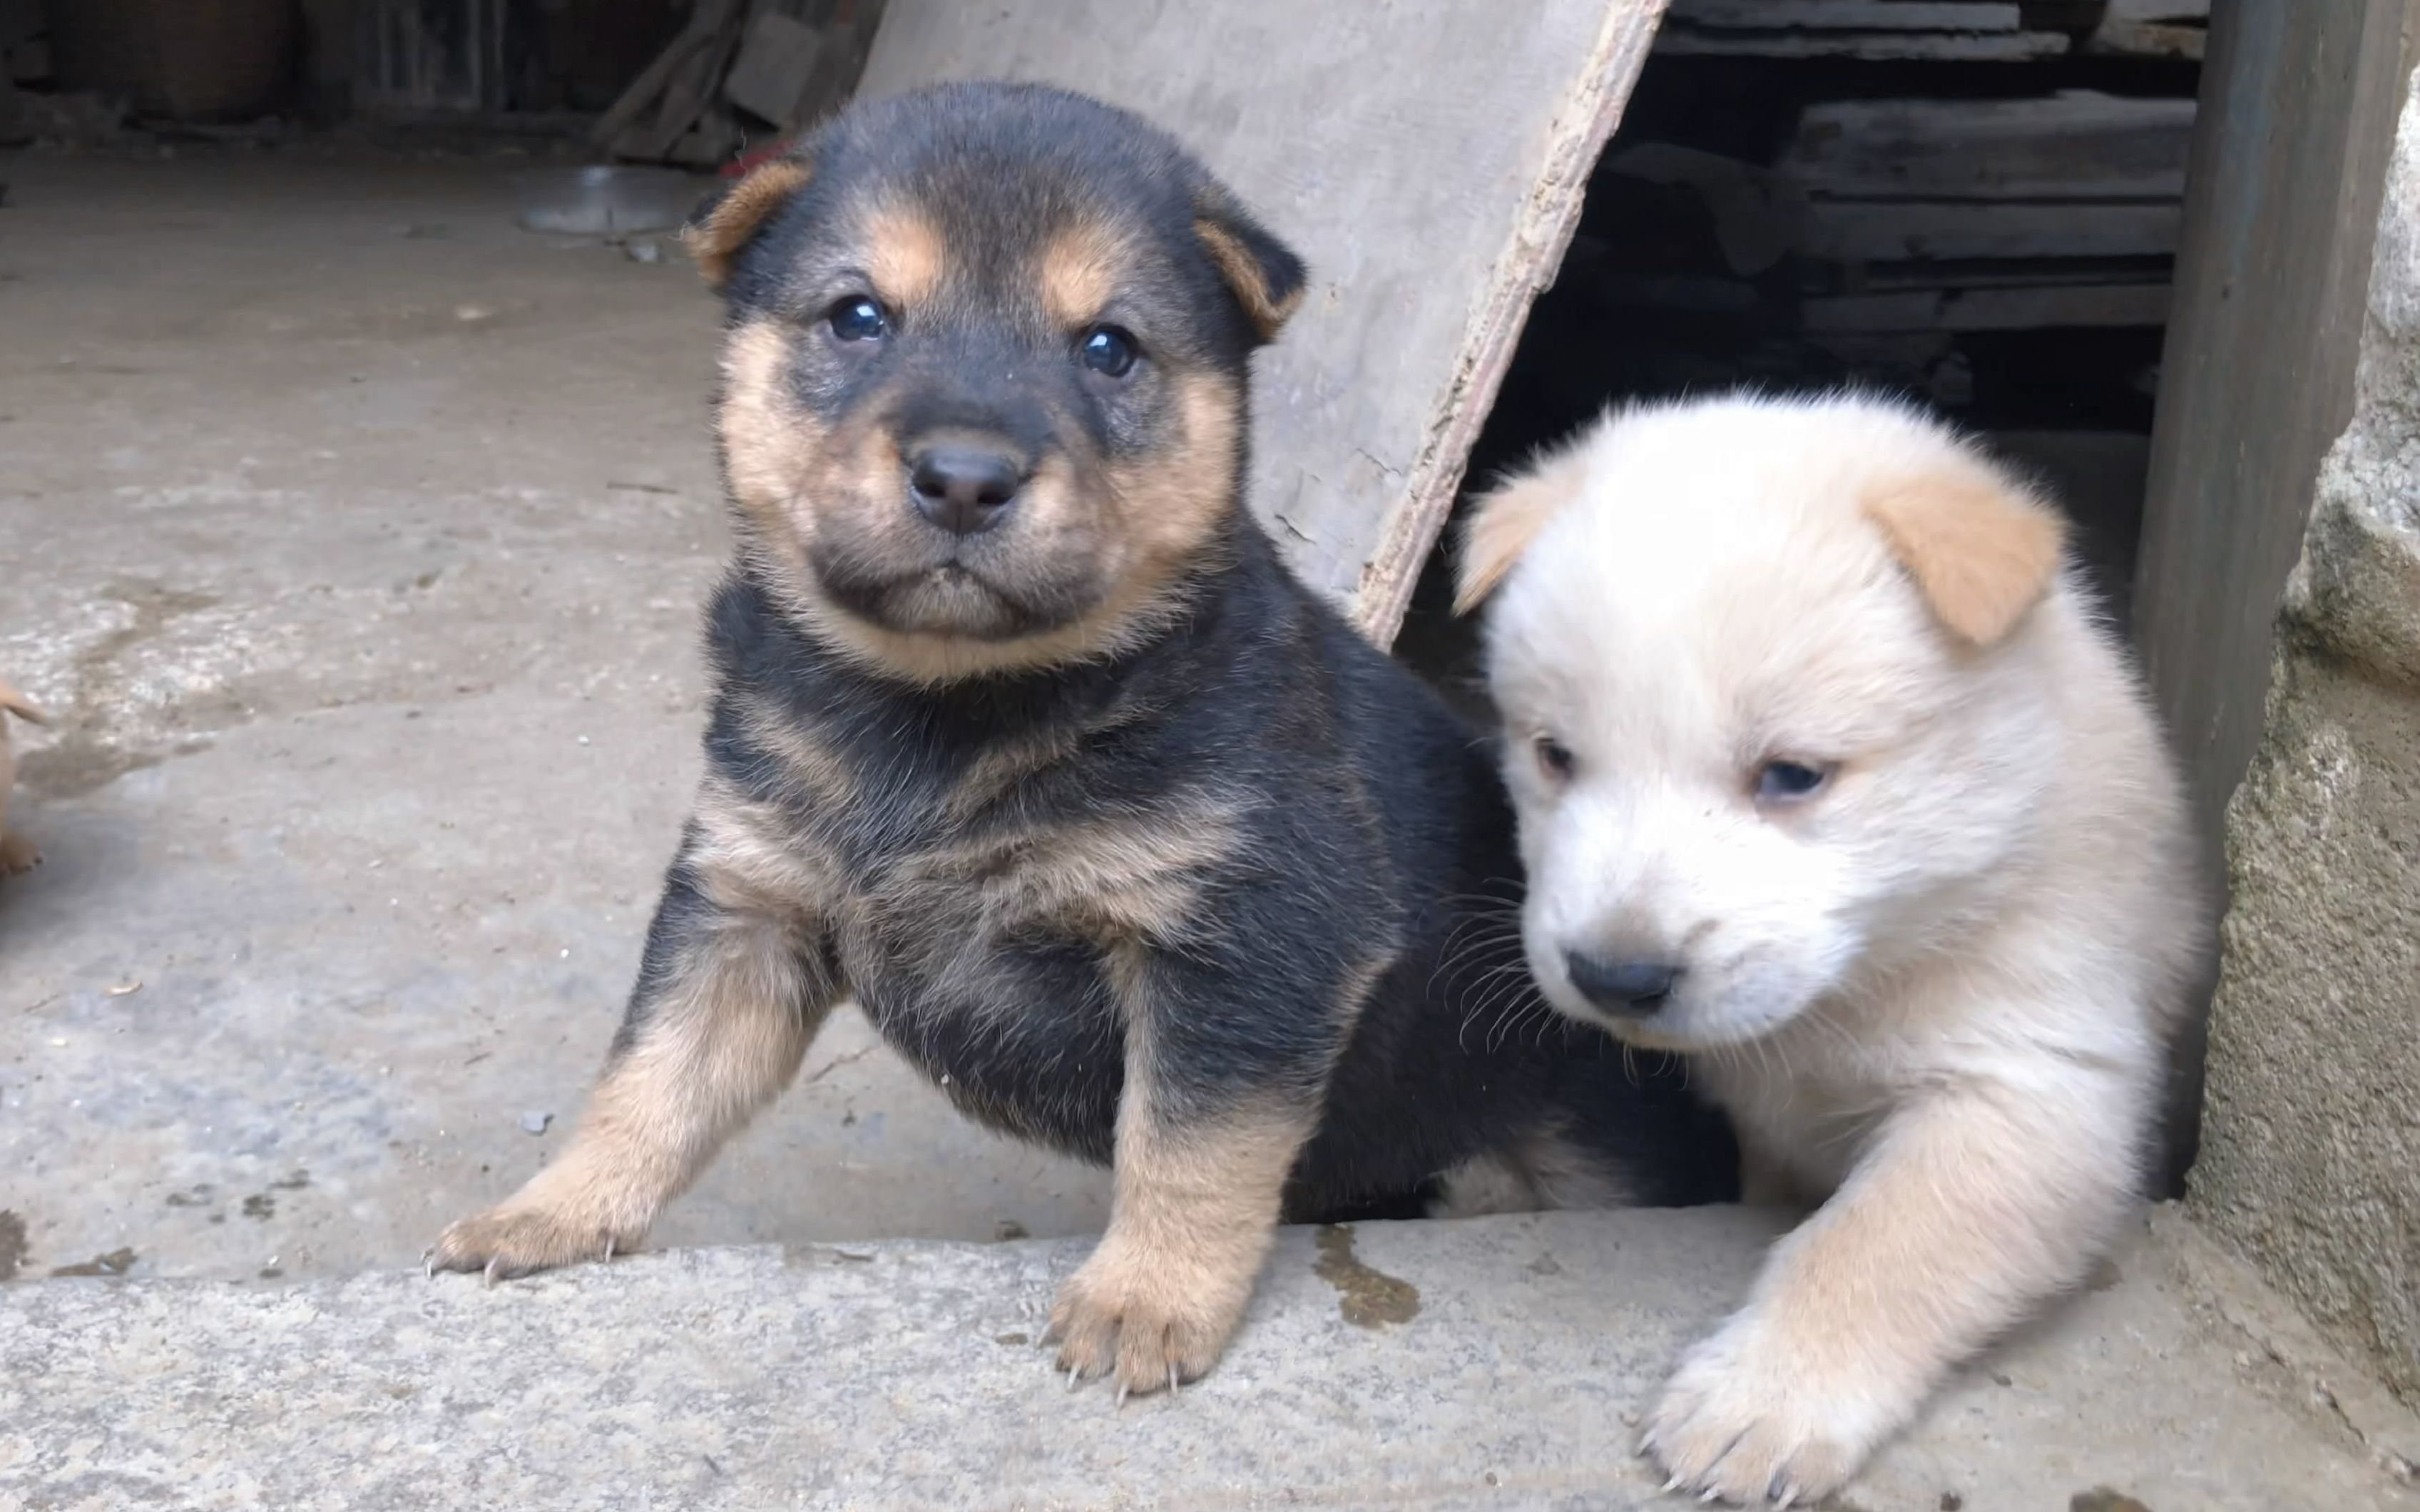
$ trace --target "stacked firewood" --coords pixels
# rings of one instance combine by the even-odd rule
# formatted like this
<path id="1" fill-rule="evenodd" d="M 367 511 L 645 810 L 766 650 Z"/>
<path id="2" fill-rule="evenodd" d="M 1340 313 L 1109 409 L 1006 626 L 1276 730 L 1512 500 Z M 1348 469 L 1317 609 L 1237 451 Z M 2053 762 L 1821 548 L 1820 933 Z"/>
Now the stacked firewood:
<path id="1" fill-rule="evenodd" d="M 2211 0 L 1673 0 L 1657 49 L 1668 54 L 1855 58 L 1868 60 L 2019 61 L 2071 54 L 2161 56 L 2200 59 Z"/>
<path id="2" fill-rule="evenodd" d="M 595 124 L 593 141 L 622 160 L 712 166 L 728 162 L 751 142 L 793 131 L 827 115 L 848 98 L 863 67 L 880 19 L 883 0 L 695 0 L 688 23 Z"/>
<path id="3" fill-rule="evenodd" d="M 1472 467 L 1481 478 L 1583 422 L 1606 402 L 1751 385 L 1786 393 L 1851 385 L 1904 393 L 1944 409 L 2051 480 L 2086 527 L 2083 543 L 2116 599 L 2123 596 L 2180 228 L 2207 0 L 1672 0 L 1668 23 L 1590 188 L 1581 224 L 1554 286 L 1542 297 Z"/>

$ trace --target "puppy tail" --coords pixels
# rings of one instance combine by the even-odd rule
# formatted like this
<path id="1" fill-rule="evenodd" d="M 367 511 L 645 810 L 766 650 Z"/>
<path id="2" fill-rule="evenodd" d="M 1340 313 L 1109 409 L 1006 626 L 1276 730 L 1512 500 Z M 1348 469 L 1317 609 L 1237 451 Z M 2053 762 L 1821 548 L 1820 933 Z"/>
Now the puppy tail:
<path id="1" fill-rule="evenodd" d="M 17 689 L 4 680 L 0 680 L 0 711 L 10 713 L 36 725 L 48 725 L 50 721 L 48 716 Z"/>

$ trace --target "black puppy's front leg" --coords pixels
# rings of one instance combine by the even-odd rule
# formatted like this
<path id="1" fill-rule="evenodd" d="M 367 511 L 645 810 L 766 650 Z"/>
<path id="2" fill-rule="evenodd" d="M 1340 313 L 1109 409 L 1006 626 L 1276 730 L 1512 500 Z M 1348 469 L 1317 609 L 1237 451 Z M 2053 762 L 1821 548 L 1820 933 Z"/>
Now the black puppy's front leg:
<path id="1" fill-rule="evenodd" d="M 825 892 L 809 866 L 751 824 L 751 812 L 709 782 L 695 822 L 668 879 L 624 1023 L 571 1141 L 556 1158 L 503 1204 L 448 1226 L 427 1257 L 432 1269 L 485 1271 L 492 1279 L 611 1256 L 638 1245 L 662 1206 L 692 1181 L 724 1142 L 792 1079 L 817 1027 L 842 993 L 820 915 Z"/>
<path id="2" fill-rule="evenodd" d="M 1286 962 L 1159 951 L 1137 945 L 1114 952 L 1109 966 L 1125 1013 L 1125 1066 L 1115 1136 L 1113 1215 L 1101 1243 L 1061 1291 L 1050 1321 L 1061 1367 L 1078 1379 L 1114 1373 L 1123 1395 L 1174 1387 L 1209 1370 L 1244 1313 L 1274 1231 L 1286 1179 L 1320 1119 L 1327 1076 L 1366 996 L 1388 963 L 1290 968 Z"/>

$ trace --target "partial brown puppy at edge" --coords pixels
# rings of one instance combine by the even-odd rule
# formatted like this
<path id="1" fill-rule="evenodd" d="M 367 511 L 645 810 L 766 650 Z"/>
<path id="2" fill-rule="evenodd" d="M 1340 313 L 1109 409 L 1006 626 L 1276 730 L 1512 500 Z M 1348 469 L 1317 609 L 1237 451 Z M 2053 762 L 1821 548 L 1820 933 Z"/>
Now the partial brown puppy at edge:
<path id="1" fill-rule="evenodd" d="M 15 758 L 8 728 L 8 716 L 12 715 L 36 725 L 48 725 L 48 717 L 14 687 L 0 679 L 0 875 L 21 874 L 40 863 L 42 855 L 30 840 L 7 828 L 6 814 L 15 774 Z"/>

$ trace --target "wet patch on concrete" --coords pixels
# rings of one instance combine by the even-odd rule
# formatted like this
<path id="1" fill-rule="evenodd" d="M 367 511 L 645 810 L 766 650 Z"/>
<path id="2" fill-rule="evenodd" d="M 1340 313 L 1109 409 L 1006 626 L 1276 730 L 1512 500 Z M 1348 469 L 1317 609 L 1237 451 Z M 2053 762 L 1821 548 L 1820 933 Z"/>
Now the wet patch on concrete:
<path id="1" fill-rule="evenodd" d="M 2075 1493 L 2071 1499 L 2068 1512 L 2152 1512 L 2145 1504 L 2131 1496 L 2106 1487 L 2100 1487 Z"/>
<path id="2" fill-rule="evenodd" d="M 243 1217 L 256 1221 L 265 1221 L 274 1216 L 276 1211 L 275 1199 L 267 1194 L 263 1193 L 246 1196 L 240 1210 Z"/>
<path id="3" fill-rule="evenodd" d="M 1313 1271 L 1338 1290 L 1341 1316 L 1357 1327 L 1371 1328 L 1409 1322 L 1419 1311 L 1419 1293 L 1411 1284 L 1377 1271 L 1361 1262 L 1355 1254 L 1353 1229 L 1348 1226 L 1326 1226 L 1319 1229 L 1314 1239 L 1318 1255 Z"/>
<path id="4" fill-rule="evenodd" d="M 49 745 L 24 754 L 20 761 L 19 777 L 28 791 L 51 799 L 73 798 L 93 792 L 132 772 L 159 765 L 166 759 L 158 752 L 137 751 L 102 744 L 80 730 L 71 729 Z"/>
<path id="5" fill-rule="evenodd" d="M 183 697 L 172 701 L 168 725 L 141 733 L 126 727 L 136 712 L 155 702 L 134 695 L 132 671 L 117 663 L 121 656 L 160 638 L 178 620 L 211 609 L 221 602 L 215 594 L 174 588 L 148 579 L 118 579 L 102 587 L 99 596 L 125 607 L 129 618 L 74 654 L 71 664 L 77 689 L 73 704 L 59 711 L 56 739 L 23 755 L 18 773 L 28 790 L 50 799 L 70 799 L 89 794 L 130 773 L 160 764 L 169 757 L 209 748 L 206 737 L 171 738 L 172 730 L 188 729 L 194 722 Z"/>
<path id="6" fill-rule="evenodd" d="M 139 1258 L 132 1247 L 122 1247 L 107 1254 L 97 1256 L 86 1261 L 53 1268 L 49 1273 L 55 1278 L 123 1276 Z"/>
<path id="7" fill-rule="evenodd" d="M 12 1211 L 0 1210 L 0 1282 L 7 1282 L 15 1278 L 29 1250 L 27 1231 L 24 1220 Z"/>

